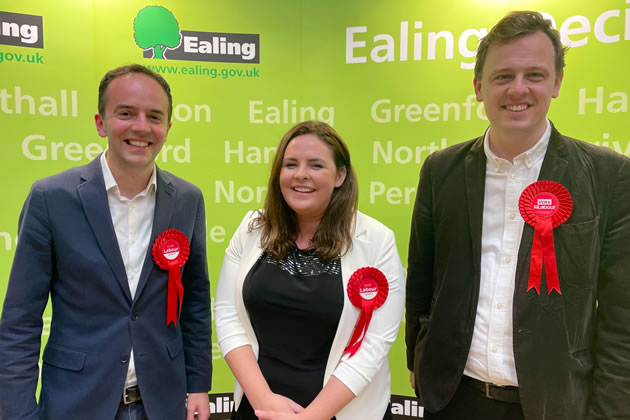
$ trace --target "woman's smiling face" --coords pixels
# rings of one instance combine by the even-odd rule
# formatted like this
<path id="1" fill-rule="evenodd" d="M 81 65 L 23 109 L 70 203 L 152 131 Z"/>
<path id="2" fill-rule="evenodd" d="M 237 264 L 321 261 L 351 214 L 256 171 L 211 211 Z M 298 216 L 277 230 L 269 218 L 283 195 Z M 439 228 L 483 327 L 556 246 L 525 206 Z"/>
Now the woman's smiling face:
<path id="1" fill-rule="evenodd" d="M 327 208 L 335 188 L 343 184 L 346 173 L 345 167 L 337 171 L 331 148 L 314 134 L 304 134 L 296 137 L 290 141 L 285 150 L 279 179 L 280 189 L 284 199 L 289 206 L 295 213 L 298 220 L 320 220 Z"/>

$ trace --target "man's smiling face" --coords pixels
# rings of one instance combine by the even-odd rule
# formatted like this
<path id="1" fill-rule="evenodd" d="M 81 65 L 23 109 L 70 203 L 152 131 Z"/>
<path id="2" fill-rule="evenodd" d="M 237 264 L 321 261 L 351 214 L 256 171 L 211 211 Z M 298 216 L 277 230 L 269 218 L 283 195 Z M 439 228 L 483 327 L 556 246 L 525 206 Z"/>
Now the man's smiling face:
<path id="1" fill-rule="evenodd" d="M 108 138 L 108 146 L 107 161 L 112 170 L 138 172 L 151 171 L 156 157 L 165 142 L 170 126 L 168 119 L 168 99 L 167 95 L 157 81 L 146 75 L 139 73 L 129 73 L 113 80 L 107 89 L 105 95 L 106 102 L 104 115 L 95 115 L 97 130 L 100 136 Z"/>
<path id="2" fill-rule="evenodd" d="M 544 32 L 535 32 L 503 43 L 491 44 L 488 49 L 480 80 L 474 79 L 475 92 L 478 101 L 483 101 L 486 114 L 490 122 L 490 136 L 505 138 L 511 136 L 539 138 L 547 128 L 546 119 L 551 99 L 558 96 L 563 74 L 556 77 L 553 44 Z"/>

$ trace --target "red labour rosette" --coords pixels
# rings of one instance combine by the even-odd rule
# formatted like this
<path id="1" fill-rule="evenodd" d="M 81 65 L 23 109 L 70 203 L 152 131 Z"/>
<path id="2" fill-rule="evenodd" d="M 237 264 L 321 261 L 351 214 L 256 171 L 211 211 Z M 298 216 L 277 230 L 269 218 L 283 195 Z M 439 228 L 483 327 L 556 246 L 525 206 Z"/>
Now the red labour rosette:
<path id="1" fill-rule="evenodd" d="M 155 241 L 152 248 L 152 253 L 154 261 L 161 269 L 168 270 L 169 274 L 168 278 L 167 301 L 167 317 L 166 321 L 167 327 L 172 321 L 176 326 L 181 310 L 184 290 L 181 281 L 181 274 L 180 269 L 186 262 L 190 253 L 190 245 L 188 240 L 184 233 L 176 229 L 167 229 L 158 236 Z"/>
<path id="2" fill-rule="evenodd" d="M 347 291 L 349 299 L 353 305 L 361 310 L 360 316 L 348 345 L 344 350 L 344 354 L 349 352 L 351 358 L 359 348 L 364 338 L 370 323 L 372 317 L 373 311 L 382 306 L 387 298 L 389 290 L 389 286 L 385 276 L 379 269 L 372 267 L 362 267 L 355 271 L 351 276 L 348 282 Z"/>
<path id="3" fill-rule="evenodd" d="M 561 293 L 557 268 L 553 234 L 553 229 L 567 220 L 572 213 L 573 205 L 571 195 L 563 185 L 552 181 L 538 181 L 529 185 L 522 193 L 519 200 L 519 210 L 525 222 L 534 227 L 534 234 L 531 254 L 529 278 L 527 292 L 533 287 L 539 295 L 543 263 L 545 268 L 548 293 L 555 289 L 560 295 Z"/>

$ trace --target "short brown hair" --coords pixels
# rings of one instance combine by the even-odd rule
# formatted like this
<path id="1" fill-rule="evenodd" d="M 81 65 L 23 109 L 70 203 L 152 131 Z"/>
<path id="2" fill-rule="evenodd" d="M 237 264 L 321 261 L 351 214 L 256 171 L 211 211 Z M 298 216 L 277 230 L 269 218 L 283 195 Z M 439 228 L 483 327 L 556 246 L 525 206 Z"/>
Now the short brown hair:
<path id="1" fill-rule="evenodd" d="M 559 32 L 551 26 L 551 22 L 543 17 L 539 12 L 531 11 L 513 11 L 502 18 L 490 31 L 486 36 L 481 39 L 477 52 L 474 73 L 475 79 L 480 80 L 488 49 L 490 45 L 509 41 L 513 39 L 540 31 L 546 34 L 551 41 L 554 48 L 555 56 L 555 72 L 557 77 L 561 74 L 565 65 L 564 56 L 568 48 L 562 45 Z"/>
<path id="2" fill-rule="evenodd" d="M 98 108 L 99 115 L 103 118 L 105 118 L 106 96 L 107 89 L 113 80 L 124 75 L 135 73 L 144 74 L 152 78 L 162 87 L 168 98 L 168 122 L 171 122 L 172 110 L 172 97 L 170 87 L 167 81 L 160 75 L 144 66 L 137 64 L 132 64 L 130 65 L 122 66 L 107 72 L 102 79 L 99 85 Z"/>
<path id="3" fill-rule="evenodd" d="M 356 176 L 352 167 L 348 148 L 339 134 L 327 123 L 316 121 L 305 121 L 291 128 L 282 138 L 276 152 L 270 175 L 267 193 L 263 209 L 250 225 L 250 229 L 262 228 L 261 247 L 278 259 L 285 258 L 293 246 L 298 233 L 295 213 L 286 202 L 281 192 L 279 179 L 285 152 L 288 145 L 294 138 L 302 135 L 313 134 L 327 145 L 332 152 L 337 172 L 345 168 L 346 174 L 343 184 L 333 190 L 332 196 L 323 216 L 318 229 L 310 242 L 321 260 L 329 261 L 348 251 L 352 246 L 353 222 L 358 204 L 358 188 Z"/>

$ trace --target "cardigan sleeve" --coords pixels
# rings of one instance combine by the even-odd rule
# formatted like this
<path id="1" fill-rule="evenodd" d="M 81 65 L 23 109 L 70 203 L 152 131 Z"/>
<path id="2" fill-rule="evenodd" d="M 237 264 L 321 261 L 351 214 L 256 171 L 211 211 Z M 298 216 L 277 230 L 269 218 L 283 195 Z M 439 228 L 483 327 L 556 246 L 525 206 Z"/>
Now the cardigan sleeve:
<path id="1" fill-rule="evenodd" d="M 370 324 L 363 341 L 355 354 L 351 357 L 347 354 L 343 356 L 333 374 L 349 388 L 355 395 L 359 395 L 364 388 L 370 384 L 375 376 L 387 361 L 389 351 L 396 338 L 402 317 L 404 301 L 403 270 L 393 232 L 379 223 L 378 226 L 373 226 L 376 231 L 368 231 L 368 235 L 373 242 L 371 249 L 376 250 L 373 261 L 365 261 L 365 265 L 371 265 L 382 271 L 388 280 L 389 288 L 388 297 L 382 306 L 374 311 Z"/>
<path id="2" fill-rule="evenodd" d="M 249 212 L 244 218 L 231 239 L 224 258 L 217 285 L 214 308 L 218 344 L 224 356 L 235 348 L 251 344 L 247 336 L 243 321 L 239 315 L 237 299 L 240 292 L 238 285 L 238 275 L 243 255 L 243 249 L 248 239 L 248 226 L 256 212 Z"/>

